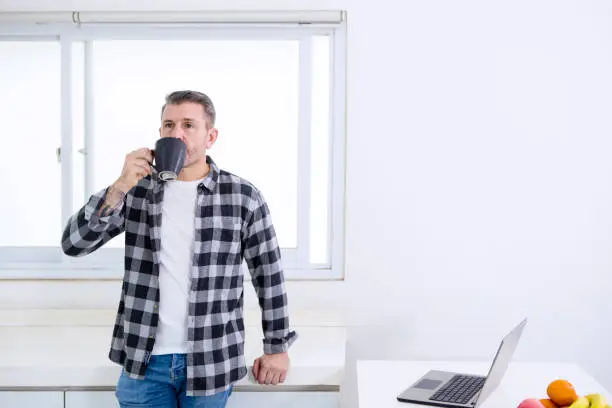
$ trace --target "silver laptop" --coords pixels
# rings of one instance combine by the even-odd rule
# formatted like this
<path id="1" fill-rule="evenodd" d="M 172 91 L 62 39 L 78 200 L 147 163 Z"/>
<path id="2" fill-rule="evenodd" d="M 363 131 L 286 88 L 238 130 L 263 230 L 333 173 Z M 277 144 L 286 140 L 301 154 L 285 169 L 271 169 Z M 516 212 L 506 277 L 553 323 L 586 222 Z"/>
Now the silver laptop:
<path id="1" fill-rule="evenodd" d="M 494 391 L 501 381 L 507 369 L 508 365 L 517 346 L 523 330 L 527 322 L 527 317 L 522 322 L 503 338 L 492 364 L 486 377 L 445 371 L 431 370 L 403 392 L 397 397 L 398 401 L 425 405 L 445 407 L 462 407 L 473 408 L 477 407 Z"/>

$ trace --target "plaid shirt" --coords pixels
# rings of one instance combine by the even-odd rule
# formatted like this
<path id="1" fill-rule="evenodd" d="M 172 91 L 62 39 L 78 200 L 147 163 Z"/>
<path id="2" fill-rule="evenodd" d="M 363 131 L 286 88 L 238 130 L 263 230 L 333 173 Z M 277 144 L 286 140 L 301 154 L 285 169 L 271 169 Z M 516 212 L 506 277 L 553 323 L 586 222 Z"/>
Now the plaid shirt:
<path id="1" fill-rule="evenodd" d="M 244 377 L 247 373 L 244 355 L 243 291 L 242 259 L 246 260 L 262 311 L 263 349 L 266 354 L 285 352 L 297 337 L 289 328 L 288 309 L 279 249 L 267 205 L 259 191 L 247 181 L 222 170 L 208 157 L 211 173 L 198 187 L 195 225 L 196 229 L 188 310 L 187 335 L 189 351 L 187 358 L 187 395 L 210 395 L 227 390 L 232 383 Z M 82 256 L 94 251 L 125 230 L 125 271 L 109 358 L 124 367 L 126 375 L 142 380 L 153 348 L 158 320 L 160 231 L 162 219 L 163 182 L 149 176 L 128 192 L 123 202 L 108 215 L 101 217 L 96 214 L 105 200 L 106 189 L 94 194 L 85 206 L 70 218 L 62 236 L 62 249 L 69 256 Z"/>

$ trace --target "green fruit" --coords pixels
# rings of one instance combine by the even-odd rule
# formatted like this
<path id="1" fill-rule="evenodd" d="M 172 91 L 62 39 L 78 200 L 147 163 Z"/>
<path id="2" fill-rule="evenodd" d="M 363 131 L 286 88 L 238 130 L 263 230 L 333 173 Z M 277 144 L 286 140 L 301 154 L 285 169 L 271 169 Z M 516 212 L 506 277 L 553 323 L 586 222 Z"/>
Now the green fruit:
<path id="1" fill-rule="evenodd" d="M 588 408 L 590 407 L 590 403 L 587 397 L 582 396 L 584 397 L 580 397 L 569 406 L 569 408 Z"/>
<path id="2" fill-rule="evenodd" d="M 606 408 L 608 405 L 606 400 L 604 396 L 602 395 L 597 393 L 593 393 L 586 396 L 586 397 L 590 404 L 590 408 Z"/>

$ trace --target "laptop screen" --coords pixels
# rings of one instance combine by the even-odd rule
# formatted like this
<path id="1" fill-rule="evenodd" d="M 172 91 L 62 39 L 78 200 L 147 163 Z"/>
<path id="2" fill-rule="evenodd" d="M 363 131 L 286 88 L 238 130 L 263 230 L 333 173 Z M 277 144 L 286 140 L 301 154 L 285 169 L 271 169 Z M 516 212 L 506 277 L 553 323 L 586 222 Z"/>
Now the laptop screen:
<path id="1" fill-rule="evenodd" d="M 523 329 L 527 322 L 526 317 L 520 324 L 504 337 L 499 347 L 488 374 L 485 382 L 475 405 L 475 407 L 479 406 L 481 402 L 485 400 L 497 387 L 501 381 L 505 373 L 520 339 Z"/>

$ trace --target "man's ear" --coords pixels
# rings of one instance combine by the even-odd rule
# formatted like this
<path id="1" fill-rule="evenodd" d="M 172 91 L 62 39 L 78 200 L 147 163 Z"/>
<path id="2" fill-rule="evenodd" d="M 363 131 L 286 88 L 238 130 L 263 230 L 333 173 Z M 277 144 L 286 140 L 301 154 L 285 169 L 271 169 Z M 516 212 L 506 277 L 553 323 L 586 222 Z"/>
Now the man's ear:
<path id="1" fill-rule="evenodd" d="M 159 130 L 159 136 L 162 137 L 162 131 L 161 133 L 162 128 L 160 126 L 158 130 Z"/>
<path id="2" fill-rule="evenodd" d="M 209 130 L 207 139 L 206 144 L 206 148 L 208 149 L 212 147 L 216 141 L 218 137 L 218 130 L 215 128 L 213 128 Z"/>

